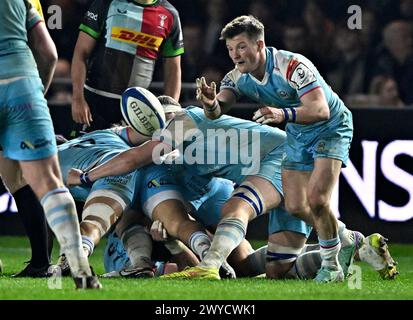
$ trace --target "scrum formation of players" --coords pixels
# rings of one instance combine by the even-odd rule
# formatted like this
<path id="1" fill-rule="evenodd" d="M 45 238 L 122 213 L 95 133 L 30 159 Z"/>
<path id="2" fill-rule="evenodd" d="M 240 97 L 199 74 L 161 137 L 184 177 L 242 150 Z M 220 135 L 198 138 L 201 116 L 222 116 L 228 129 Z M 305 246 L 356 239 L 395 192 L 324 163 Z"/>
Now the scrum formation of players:
<path id="1" fill-rule="evenodd" d="M 100 283 L 89 267 L 87 260 L 102 237 L 108 233 L 108 242 L 104 255 L 105 277 L 146 277 L 219 279 L 223 277 L 251 277 L 264 274 L 271 279 L 313 279 L 320 283 L 343 281 L 351 272 L 351 265 L 355 257 L 367 262 L 385 279 L 393 279 L 398 273 L 383 236 L 376 234 L 365 237 L 359 232 L 350 230 L 332 214 L 329 199 L 342 167 L 346 165 L 353 133 L 352 115 L 339 97 L 332 91 L 311 62 L 302 55 L 265 46 L 263 24 L 252 16 L 241 16 L 228 23 L 220 33 L 235 67 L 223 79 L 218 94 L 215 83 L 207 84 L 204 78 L 197 79 L 197 99 L 202 106 L 182 106 L 168 95 L 158 97 L 168 120 L 167 125 L 151 137 L 143 136 L 129 127 L 115 127 L 89 132 L 56 147 L 50 117 L 45 111 L 44 88 L 48 88 L 53 70 L 46 77 L 36 57 L 36 47 L 27 45 L 28 38 L 47 37 L 47 31 L 29 0 L 20 5 L 8 0 L 2 4 L 1 15 L 21 14 L 28 22 L 5 31 L 4 39 L 11 39 L 7 32 L 22 37 L 13 48 L 0 48 L 0 52 L 11 50 L 11 58 L 0 63 L 15 63 L 30 53 L 32 64 L 13 73 L 0 73 L 0 98 L 10 114 L 17 114 L 16 107 L 41 105 L 36 113 L 9 120 L 3 130 L 0 142 L 3 149 L 1 172 L 5 184 L 17 191 L 29 183 L 42 205 L 47 220 L 61 247 L 61 257 L 49 273 L 61 272 L 73 276 L 77 288 L 101 288 Z M 245 238 L 248 223 L 261 214 L 269 214 L 268 245 L 255 251 Z M 251 121 L 224 115 L 241 96 L 245 96 L 264 106 L 256 111 Z M 93 31 L 95 18 L 90 13 L 87 18 L 91 25 L 84 25 L 79 34 L 97 39 L 100 35 Z M 83 100 L 83 108 L 78 107 L 78 121 L 90 124 L 92 114 Z M 85 87 L 101 99 L 116 99 L 117 95 L 98 88 L 91 88 L 90 83 Z M 80 226 L 77 222 L 73 199 L 84 202 Z M 318 234 L 318 244 L 305 244 L 313 228 Z M 28 132 L 35 123 L 39 126 L 38 137 Z M 287 123 L 285 131 L 266 125 Z M 88 41 L 90 47 L 84 48 L 89 55 L 96 43 Z M 10 140 L 25 147 L 16 151 Z M 101 11 L 98 0 L 91 6 Z M 165 8 L 171 5 L 166 1 L 160 1 Z M 33 94 L 21 93 L 22 87 Z M 250 163 L 244 160 L 252 152 Z M 237 142 L 228 138 L 231 133 Z M 106 85 L 95 80 L 95 85 Z M 40 75 L 35 72 L 36 62 Z"/>

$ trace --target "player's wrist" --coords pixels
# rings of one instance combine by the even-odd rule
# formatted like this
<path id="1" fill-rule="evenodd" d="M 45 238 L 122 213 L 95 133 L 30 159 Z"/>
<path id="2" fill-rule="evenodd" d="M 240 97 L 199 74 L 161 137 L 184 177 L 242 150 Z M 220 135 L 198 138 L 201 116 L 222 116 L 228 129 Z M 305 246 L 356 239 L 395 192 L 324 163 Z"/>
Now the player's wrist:
<path id="1" fill-rule="evenodd" d="M 283 108 L 284 117 L 284 121 L 287 122 L 295 123 L 296 121 L 296 108 Z"/>
<path id="2" fill-rule="evenodd" d="M 210 113 L 214 113 L 218 108 L 219 107 L 219 103 L 217 99 L 215 98 L 212 104 L 210 105 L 205 105 L 204 103 L 205 110 Z"/>
<path id="3" fill-rule="evenodd" d="M 87 186 L 89 187 L 93 185 L 93 181 L 91 180 L 89 176 L 89 172 L 82 172 L 82 173 L 79 178 L 82 185 Z"/>

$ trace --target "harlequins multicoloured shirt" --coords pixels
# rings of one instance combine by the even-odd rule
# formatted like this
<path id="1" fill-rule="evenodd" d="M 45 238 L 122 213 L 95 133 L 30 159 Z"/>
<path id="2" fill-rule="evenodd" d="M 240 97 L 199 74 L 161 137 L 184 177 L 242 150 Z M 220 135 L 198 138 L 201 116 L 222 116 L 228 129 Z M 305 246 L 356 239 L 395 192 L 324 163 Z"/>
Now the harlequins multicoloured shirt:
<path id="1" fill-rule="evenodd" d="M 95 0 L 85 14 L 79 29 L 97 40 L 97 44 L 89 60 L 86 83 L 85 88 L 110 97 L 121 94 L 127 87 L 134 86 L 148 87 L 152 79 L 155 62 L 158 56 L 169 57 L 180 55 L 184 53 L 182 30 L 177 10 L 167 0 L 158 0 L 149 5 L 142 5 L 130 0 Z"/>

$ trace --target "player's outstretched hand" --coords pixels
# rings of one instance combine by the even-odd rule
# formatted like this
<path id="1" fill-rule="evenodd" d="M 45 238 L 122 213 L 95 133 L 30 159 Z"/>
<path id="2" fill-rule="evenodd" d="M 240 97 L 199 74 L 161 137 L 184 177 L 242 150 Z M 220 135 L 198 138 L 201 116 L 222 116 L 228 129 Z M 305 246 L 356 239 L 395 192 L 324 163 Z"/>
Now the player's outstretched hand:
<path id="1" fill-rule="evenodd" d="M 70 168 L 67 178 L 67 184 L 69 187 L 74 186 L 81 185 L 80 176 L 83 172 L 82 171 L 78 169 L 72 168 L 71 170 Z"/>
<path id="2" fill-rule="evenodd" d="M 168 240 L 168 235 L 166 230 L 163 225 L 161 221 L 157 220 L 155 220 L 152 224 L 151 228 L 150 229 L 150 234 L 155 242 L 156 241 L 164 242 Z"/>
<path id="3" fill-rule="evenodd" d="M 89 127 L 91 122 L 93 121 L 91 113 L 89 106 L 84 98 L 82 99 L 73 99 L 72 104 L 72 117 L 73 119 L 76 123 L 85 124 Z"/>
<path id="4" fill-rule="evenodd" d="M 252 119 L 257 122 L 263 124 L 273 123 L 277 124 L 281 123 L 285 120 L 285 116 L 283 110 L 281 109 L 265 106 L 256 111 Z"/>
<path id="5" fill-rule="evenodd" d="M 197 100 L 201 102 L 202 106 L 207 109 L 212 109 L 216 100 L 216 83 L 212 81 L 210 85 L 209 86 L 206 82 L 205 77 L 201 77 L 196 79 L 196 96 Z"/>

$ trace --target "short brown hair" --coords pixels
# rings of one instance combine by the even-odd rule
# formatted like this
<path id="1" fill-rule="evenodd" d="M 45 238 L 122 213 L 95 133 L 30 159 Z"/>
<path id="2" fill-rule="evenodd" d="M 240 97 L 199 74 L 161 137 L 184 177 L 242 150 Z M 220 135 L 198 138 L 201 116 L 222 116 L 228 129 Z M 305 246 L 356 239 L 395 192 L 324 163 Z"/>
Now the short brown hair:
<path id="1" fill-rule="evenodd" d="M 248 35 L 249 38 L 255 40 L 264 39 L 264 26 L 258 19 L 251 15 L 244 15 L 236 18 L 224 26 L 221 32 L 220 40 L 230 39 L 244 32 Z"/>

